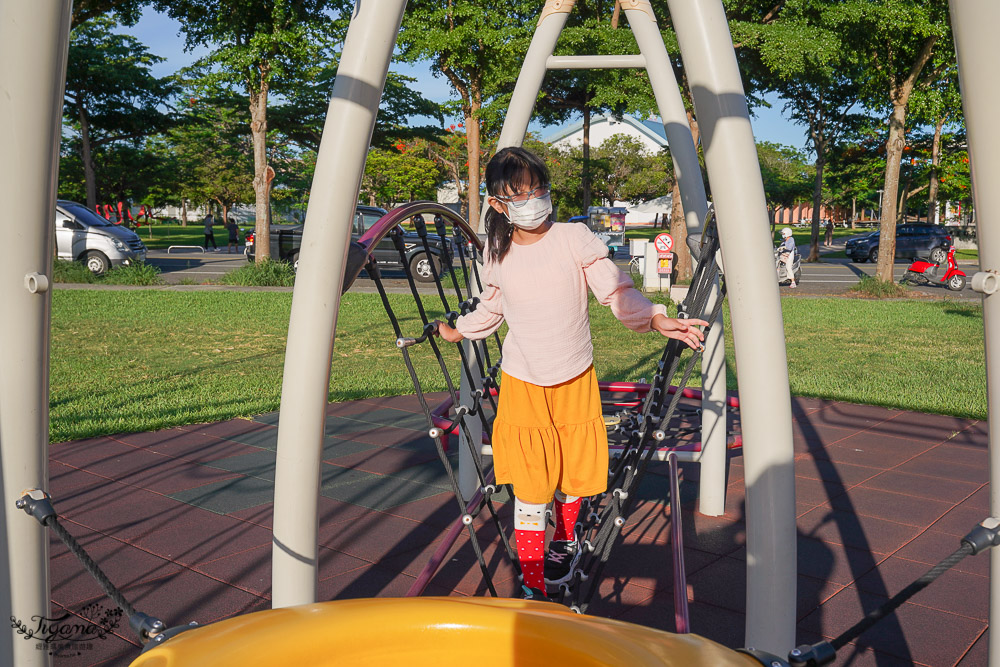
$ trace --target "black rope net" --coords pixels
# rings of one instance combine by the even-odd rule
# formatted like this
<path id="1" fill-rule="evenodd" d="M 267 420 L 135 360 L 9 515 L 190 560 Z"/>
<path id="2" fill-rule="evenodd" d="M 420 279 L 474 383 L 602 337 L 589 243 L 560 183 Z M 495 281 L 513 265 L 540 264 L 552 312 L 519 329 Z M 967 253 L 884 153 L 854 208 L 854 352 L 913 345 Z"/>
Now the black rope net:
<path id="1" fill-rule="evenodd" d="M 520 577 L 517 558 L 498 515 L 497 505 L 514 494 L 494 483 L 490 464 L 472 430 L 475 423 L 488 435 L 496 412 L 502 347 L 498 333 L 484 340 L 456 344 L 461 374 L 473 380 L 475 387 L 462 404 L 457 380 L 442 355 L 442 345 L 450 345 L 435 336 L 434 325 L 406 256 L 409 249 L 397 221 L 410 217 L 426 256 L 437 258 L 429 263 L 435 294 L 429 298 L 438 300 L 450 325 L 461 315 L 475 309 L 483 285 L 478 266 L 483 260 L 481 244 L 461 218 L 441 206 L 427 203 L 422 208 L 412 204 L 391 213 L 393 226 L 388 233 L 397 252 L 419 317 L 420 331 L 403 331 L 403 319 L 394 312 L 381 272 L 370 254 L 365 268 L 376 287 L 391 324 L 438 453 L 454 492 L 457 505 L 490 594 L 498 595 L 473 524 L 481 516 L 494 523 L 506 554 Z M 671 339 L 666 342 L 644 399 L 611 416 L 608 441 L 613 443 L 607 492 L 583 500 L 575 532 L 581 548 L 568 580 L 560 586 L 554 599 L 581 613 L 586 612 L 600 584 L 601 577 L 637 497 L 636 491 L 656 455 L 681 445 L 680 439 L 697 431 L 699 410 L 682 404 L 683 391 L 702 353 L 690 350 L 684 343 Z M 686 298 L 679 307 L 678 317 L 717 321 L 725 293 L 724 281 L 710 312 L 705 312 L 720 272 L 716 259 L 719 243 L 712 214 L 700 241 L 699 262 Z M 452 403 L 447 415 L 432 409 L 414 363 L 414 355 L 433 355 Z M 445 444 L 459 434 L 462 445 L 469 448 L 480 488 L 468 506 L 462 499 L 457 474 Z M 435 214 L 432 232 L 422 213 Z"/>

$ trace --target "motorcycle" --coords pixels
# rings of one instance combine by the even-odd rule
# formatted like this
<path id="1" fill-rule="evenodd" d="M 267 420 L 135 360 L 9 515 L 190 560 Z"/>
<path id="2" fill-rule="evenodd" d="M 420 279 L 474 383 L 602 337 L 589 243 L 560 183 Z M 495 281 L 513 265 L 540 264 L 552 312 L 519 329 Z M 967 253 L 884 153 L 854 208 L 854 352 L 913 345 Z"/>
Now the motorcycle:
<path id="1" fill-rule="evenodd" d="M 911 264 L 900 281 L 902 283 L 943 285 L 952 291 L 960 291 L 965 287 L 967 279 L 965 272 L 958 269 L 954 258 L 956 250 L 954 246 L 950 246 L 947 255 L 947 269 L 942 275 L 938 276 L 939 264 L 924 260 L 915 259 Z"/>
<path id="2" fill-rule="evenodd" d="M 788 273 L 785 263 L 781 259 L 780 246 L 774 250 L 775 262 L 778 284 L 782 286 L 790 285 L 792 281 Z M 792 268 L 795 282 L 799 283 L 801 279 L 801 257 L 797 248 L 793 251 Z"/>

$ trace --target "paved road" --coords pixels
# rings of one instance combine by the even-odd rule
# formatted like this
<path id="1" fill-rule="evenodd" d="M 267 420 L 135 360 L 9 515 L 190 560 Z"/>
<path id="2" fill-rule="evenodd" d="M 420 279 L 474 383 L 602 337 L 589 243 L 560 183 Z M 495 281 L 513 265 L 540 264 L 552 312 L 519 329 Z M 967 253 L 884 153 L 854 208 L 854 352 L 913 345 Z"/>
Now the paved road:
<path id="1" fill-rule="evenodd" d="M 169 253 L 165 250 L 150 249 L 147 254 L 147 263 L 160 268 L 161 277 L 165 282 L 175 284 L 183 282 L 197 283 L 216 282 L 225 274 L 247 264 L 242 252 L 229 254 L 223 246 L 220 252 L 202 252 L 200 248 L 191 248 L 185 247 Z"/>
<path id="2" fill-rule="evenodd" d="M 162 278 L 165 282 L 175 284 L 184 282 L 197 284 L 218 281 L 223 274 L 245 265 L 246 261 L 242 254 L 228 254 L 224 247 L 219 253 L 211 252 L 203 253 L 198 249 L 180 250 L 170 253 L 164 250 L 150 250 L 147 258 L 148 262 L 160 268 Z M 796 291 L 782 287 L 782 294 L 834 295 L 842 294 L 859 281 L 862 275 L 873 275 L 876 266 L 870 263 L 854 263 L 844 258 L 828 258 L 817 264 L 802 263 L 802 279 Z M 960 293 L 953 292 L 941 286 L 927 286 L 911 287 L 914 291 L 928 296 L 978 299 L 979 295 L 968 286 Z M 385 270 L 383 274 L 383 282 L 389 292 L 408 293 L 409 289 L 401 271 Z M 357 292 L 375 292 L 374 283 L 362 274 L 351 289 Z M 898 281 L 908 267 L 909 261 L 898 260 L 894 268 L 894 277 Z M 615 261 L 622 268 L 628 271 L 628 255 L 620 252 Z M 970 276 L 979 269 L 975 263 L 964 263 L 959 266 Z M 421 285 L 419 289 L 421 293 L 429 294 L 435 292 L 434 287 Z M 804 257 L 808 252 L 808 247 L 800 247 Z"/>
<path id="3" fill-rule="evenodd" d="M 199 284 L 219 281 L 224 274 L 246 265 L 247 261 L 241 252 L 229 254 L 223 246 L 220 252 L 204 252 L 197 248 L 176 249 L 172 252 L 153 249 L 148 251 L 146 262 L 159 268 L 161 272 L 160 276 L 167 284 Z M 383 270 L 383 284 L 389 293 L 409 293 L 409 286 L 402 271 Z M 375 284 L 362 273 L 351 290 L 357 292 L 377 292 Z M 432 294 L 437 292 L 433 284 L 418 284 L 418 291 L 423 294 Z M 446 292 L 449 296 L 454 293 L 452 289 Z"/>

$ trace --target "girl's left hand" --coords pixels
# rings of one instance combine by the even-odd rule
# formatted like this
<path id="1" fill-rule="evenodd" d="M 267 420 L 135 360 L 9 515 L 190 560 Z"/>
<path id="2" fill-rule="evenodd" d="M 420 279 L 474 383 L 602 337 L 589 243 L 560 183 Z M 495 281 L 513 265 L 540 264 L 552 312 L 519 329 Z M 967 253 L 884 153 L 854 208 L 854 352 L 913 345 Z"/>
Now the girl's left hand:
<path id="1" fill-rule="evenodd" d="M 710 323 L 699 319 L 683 319 L 669 318 L 661 314 L 657 314 L 652 318 L 651 328 L 669 338 L 680 340 L 696 351 L 701 348 L 704 335 L 698 326 L 707 327 Z"/>

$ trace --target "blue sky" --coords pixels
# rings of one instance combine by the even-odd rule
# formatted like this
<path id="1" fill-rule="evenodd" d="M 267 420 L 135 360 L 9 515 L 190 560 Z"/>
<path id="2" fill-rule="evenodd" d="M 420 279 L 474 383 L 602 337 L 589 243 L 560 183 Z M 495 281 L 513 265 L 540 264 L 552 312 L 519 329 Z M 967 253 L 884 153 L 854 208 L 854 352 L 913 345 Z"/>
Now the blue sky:
<path id="1" fill-rule="evenodd" d="M 184 40 L 179 23 L 159 13 L 146 9 L 137 25 L 131 28 L 122 28 L 120 32 L 127 32 L 144 43 L 152 53 L 167 60 L 154 67 L 153 73 L 159 77 L 173 73 L 210 51 L 204 47 L 198 47 L 190 52 L 184 52 Z M 806 142 L 805 128 L 795 124 L 783 117 L 781 112 L 782 102 L 776 98 L 768 98 L 773 107 L 756 109 L 752 122 L 755 136 L 758 141 L 769 141 L 802 149 Z M 436 102 L 444 102 L 453 97 L 452 90 L 443 78 L 435 78 L 426 65 L 412 65 L 400 63 L 392 65 L 394 70 L 417 79 L 417 87 L 425 97 Z M 543 127 L 534 123 L 530 129 L 545 138 L 559 130 L 558 126 Z"/>

